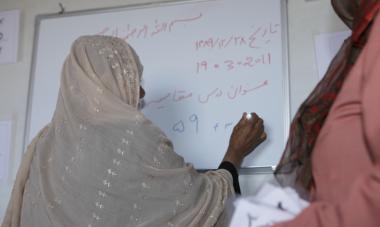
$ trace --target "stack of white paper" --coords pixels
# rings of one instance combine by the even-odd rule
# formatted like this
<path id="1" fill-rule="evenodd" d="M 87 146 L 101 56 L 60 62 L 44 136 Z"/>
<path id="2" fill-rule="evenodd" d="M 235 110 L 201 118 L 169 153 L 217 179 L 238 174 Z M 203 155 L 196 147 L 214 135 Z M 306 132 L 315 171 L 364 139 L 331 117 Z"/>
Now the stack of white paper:
<path id="1" fill-rule="evenodd" d="M 237 199 L 234 203 L 235 208 L 230 225 L 230 227 L 251 227 L 270 226 L 276 223 L 289 220 L 293 218 L 310 204 L 308 202 L 300 198 L 296 192 L 291 188 L 282 188 L 269 184 L 265 184 L 255 196 Z"/>

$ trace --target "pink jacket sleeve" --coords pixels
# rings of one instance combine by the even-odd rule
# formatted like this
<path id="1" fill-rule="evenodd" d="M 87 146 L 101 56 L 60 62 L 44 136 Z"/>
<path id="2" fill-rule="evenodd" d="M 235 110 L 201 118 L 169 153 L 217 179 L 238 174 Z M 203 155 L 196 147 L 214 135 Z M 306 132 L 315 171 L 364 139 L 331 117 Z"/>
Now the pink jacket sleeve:
<path id="1" fill-rule="evenodd" d="M 339 204 L 332 204 L 327 201 L 320 201 L 314 202 L 293 220 L 275 225 L 275 227 L 354 227 L 362 226 L 369 227 L 380 227 L 380 15 L 374 24 L 366 47 L 362 53 L 362 61 L 357 63 L 362 64 L 362 75 L 363 79 L 362 90 L 362 106 L 364 136 L 366 141 L 368 154 L 373 162 L 370 172 L 359 177 L 353 184 L 351 192 L 345 201 Z"/>

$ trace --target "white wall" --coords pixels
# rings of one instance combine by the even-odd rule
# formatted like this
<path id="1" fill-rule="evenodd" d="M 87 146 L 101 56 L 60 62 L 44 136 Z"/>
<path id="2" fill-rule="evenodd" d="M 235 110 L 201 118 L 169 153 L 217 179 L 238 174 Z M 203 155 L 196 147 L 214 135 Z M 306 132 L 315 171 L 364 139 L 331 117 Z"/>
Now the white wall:
<path id="1" fill-rule="evenodd" d="M 157 2 L 160 0 L 31 0 L 0 0 L 0 11 L 6 10 L 17 9 L 21 9 L 21 23 L 19 47 L 19 59 L 17 64 L 0 65 L 0 120 L 13 120 L 12 151 L 10 158 L 10 167 L 9 171 L 10 175 L 6 183 L 0 182 L 0 222 L 1 222 L 8 200 L 14 178 L 21 159 L 28 88 L 29 82 L 34 30 L 34 20 L 36 15 L 50 13 L 54 13 L 60 10 L 58 3 L 61 2 L 65 7 L 67 11 L 73 11 L 85 9 L 101 8 L 122 5 L 147 2 Z M 315 35 L 320 33 L 345 30 L 347 29 L 339 20 L 335 15 L 330 6 L 330 0 L 288 0 L 289 39 L 290 85 L 291 111 L 292 115 L 296 112 L 297 108 L 317 82 L 317 74 L 313 44 Z M 244 175 L 240 177 L 243 193 L 247 195 L 253 194 L 261 183 L 271 178 L 271 175 L 265 174 L 257 175 Z"/>

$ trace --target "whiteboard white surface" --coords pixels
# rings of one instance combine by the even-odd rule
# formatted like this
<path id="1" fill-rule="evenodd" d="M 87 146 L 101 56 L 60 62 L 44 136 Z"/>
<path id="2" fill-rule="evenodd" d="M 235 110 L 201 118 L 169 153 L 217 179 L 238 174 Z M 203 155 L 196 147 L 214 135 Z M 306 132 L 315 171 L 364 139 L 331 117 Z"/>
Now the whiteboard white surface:
<path id="1" fill-rule="evenodd" d="M 228 145 L 228 140 L 234 124 L 239 120 L 243 112 L 256 112 L 264 118 L 268 139 L 257 150 L 244 161 L 243 167 L 267 167 L 276 165 L 282 153 L 288 130 L 289 110 L 287 61 L 285 1 L 279 0 L 217 0 L 215 1 L 193 1 L 166 3 L 117 9 L 71 13 L 64 15 L 41 16 L 37 21 L 33 66 L 28 108 L 26 143 L 29 143 L 42 127 L 50 121 L 54 111 L 58 92 L 61 67 L 73 41 L 81 35 L 96 34 L 112 35 L 126 39 L 136 50 L 144 66 L 144 87 L 146 91 L 144 114 L 162 129 L 173 142 L 175 150 L 198 169 L 216 168 L 222 159 Z"/>

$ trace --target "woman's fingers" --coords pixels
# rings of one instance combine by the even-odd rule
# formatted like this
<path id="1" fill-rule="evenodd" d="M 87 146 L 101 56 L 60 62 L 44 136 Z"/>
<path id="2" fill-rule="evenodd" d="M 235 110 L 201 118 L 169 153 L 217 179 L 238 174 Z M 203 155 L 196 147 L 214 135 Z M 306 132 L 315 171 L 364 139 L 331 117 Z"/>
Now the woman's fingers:
<path id="1" fill-rule="evenodd" d="M 267 136 L 265 132 L 263 132 L 260 137 L 261 141 L 262 142 L 266 140 Z"/>
<path id="2" fill-rule="evenodd" d="M 248 113 L 244 112 L 241 118 L 237 124 L 235 125 L 234 130 L 236 130 L 240 128 L 240 127 L 244 125 L 244 124 L 247 119 L 247 114 Z"/>

